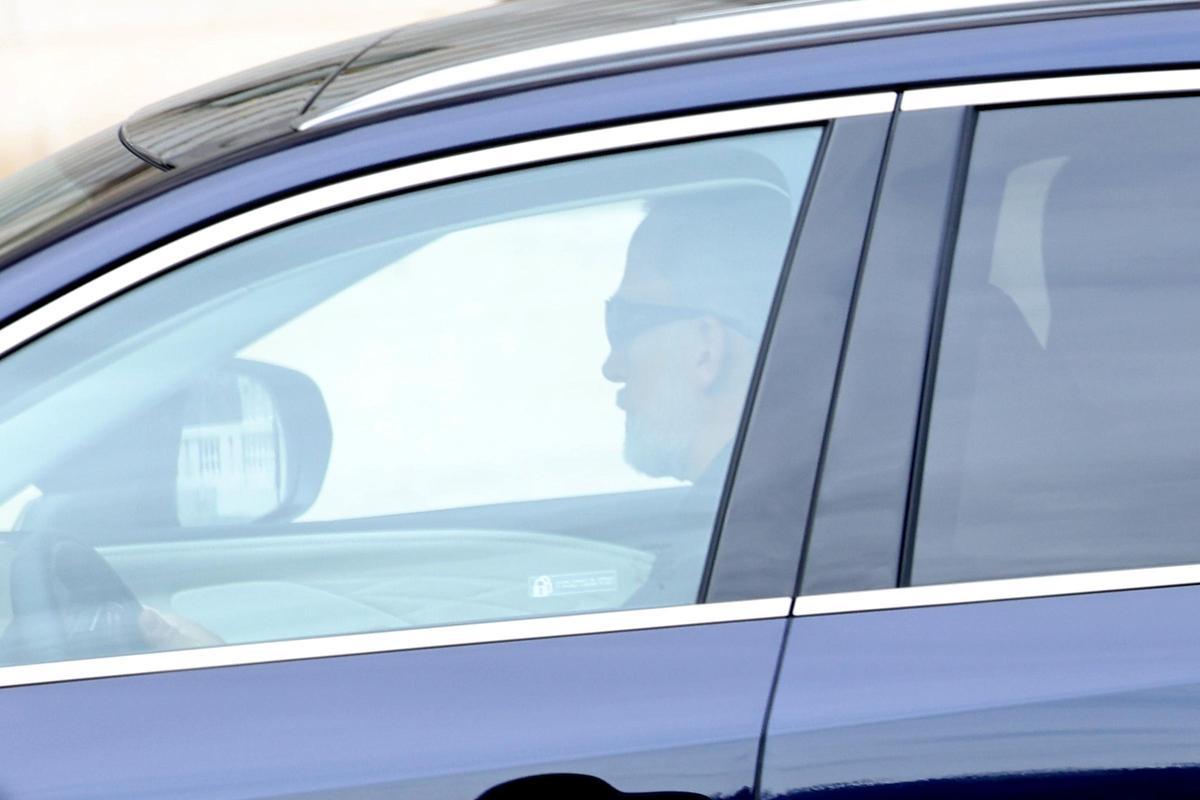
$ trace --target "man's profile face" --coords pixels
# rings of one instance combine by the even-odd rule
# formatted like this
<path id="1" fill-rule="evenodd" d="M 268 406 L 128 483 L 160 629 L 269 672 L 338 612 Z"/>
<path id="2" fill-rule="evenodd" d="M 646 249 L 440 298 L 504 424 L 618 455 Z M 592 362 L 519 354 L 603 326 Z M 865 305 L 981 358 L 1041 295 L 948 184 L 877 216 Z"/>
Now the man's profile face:
<path id="1" fill-rule="evenodd" d="M 615 402 L 626 414 L 624 457 L 637 470 L 653 477 L 688 477 L 694 441 L 704 422 L 703 384 L 694 368 L 698 343 L 697 313 L 676 303 L 671 285 L 650 265 L 631 257 L 620 287 L 609 302 L 607 326 L 611 350 L 601 369 L 608 380 L 621 385 Z"/>
<path id="2" fill-rule="evenodd" d="M 728 458 L 743 414 L 744 401 L 758 353 L 762 319 L 755 319 L 757 305 L 765 318 L 792 220 L 786 202 L 774 192 L 748 188 L 662 198 L 647 203 L 646 213 L 630 238 L 622 282 L 606 307 L 605 326 L 611 350 L 601 369 L 608 380 L 619 385 L 616 402 L 626 414 L 624 452 L 627 463 L 649 476 L 673 477 L 708 486 Z"/>

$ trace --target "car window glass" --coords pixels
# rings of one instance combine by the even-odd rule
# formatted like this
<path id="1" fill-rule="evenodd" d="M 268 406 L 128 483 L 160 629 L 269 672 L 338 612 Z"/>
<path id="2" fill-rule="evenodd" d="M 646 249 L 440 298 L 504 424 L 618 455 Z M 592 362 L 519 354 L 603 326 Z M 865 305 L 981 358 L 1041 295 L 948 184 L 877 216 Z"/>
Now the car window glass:
<path id="1" fill-rule="evenodd" d="M 13 598 L 0 653 L 10 663 L 695 602 L 746 392 L 821 130 L 807 128 L 608 155 L 474 179 L 370 202 L 293 224 L 220 250 L 135 289 L 42 337 L 0 362 L 0 450 L 25 454 L 0 466 L 0 497 L 13 498 L 11 530 L 0 535 L 6 596 Z"/>
<path id="2" fill-rule="evenodd" d="M 1200 562 L 1195 520 L 1200 512 L 1200 260 L 1200 145 L 1196 97 L 1092 103 L 984 111 L 979 116 L 952 270 L 933 400 L 912 571 L 915 584 Z"/>

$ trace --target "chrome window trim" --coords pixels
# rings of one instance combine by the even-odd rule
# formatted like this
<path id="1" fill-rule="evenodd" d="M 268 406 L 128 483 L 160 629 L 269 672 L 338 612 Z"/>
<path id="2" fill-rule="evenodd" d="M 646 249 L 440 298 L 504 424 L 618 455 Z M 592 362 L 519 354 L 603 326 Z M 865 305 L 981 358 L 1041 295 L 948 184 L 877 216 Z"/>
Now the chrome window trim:
<path id="1" fill-rule="evenodd" d="M 719 45 L 764 36 L 819 32 L 863 24 L 896 23 L 965 13 L 1046 8 L 1055 4 L 1045 0 L 843 0 L 681 19 L 676 23 L 565 42 L 487 58 L 431 71 L 370 92 L 296 124 L 296 130 L 309 130 L 369 110 L 490 81 L 603 62 L 616 58 L 641 56 L 686 47 Z M 1059 3 L 1067 7 L 1078 7 L 1087 3 Z"/>
<path id="2" fill-rule="evenodd" d="M 1074 76 L 967 84 L 907 91 L 901 98 L 901 111 L 917 111 L 966 106 L 983 106 L 1113 96 L 1146 95 L 1195 91 L 1200 91 L 1200 69 L 1180 69 Z"/>
<path id="3" fill-rule="evenodd" d="M 854 116 L 893 112 L 898 97 L 892 91 L 815 100 L 773 104 L 726 111 L 687 115 L 647 122 L 626 124 L 498 146 L 399 167 L 348 180 L 288 197 L 240 214 L 173 241 L 141 255 L 0 328 L 0 357 L 45 331 L 135 285 L 188 261 L 264 230 L 305 217 L 375 197 L 497 170 L 526 166 L 571 157 L 593 155 L 615 150 L 735 133 L 743 133 Z"/>
<path id="4" fill-rule="evenodd" d="M 494 622 L 474 623 L 439 627 L 224 646 L 5 667 L 0 668 L 0 688 L 212 668 L 491 643 L 522 641 L 551 638 L 786 618 L 793 600 L 784 597 L 699 605 L 617 611 Z"/>
<path id="5" fill-rule="evenodd" d="M 805 596 L 796 597 L 791 616 L 800 617 L 1013 600 L 1183 586 L 1200 584 L 1200 565 L 1174 566 L 1004 579 Z"/>

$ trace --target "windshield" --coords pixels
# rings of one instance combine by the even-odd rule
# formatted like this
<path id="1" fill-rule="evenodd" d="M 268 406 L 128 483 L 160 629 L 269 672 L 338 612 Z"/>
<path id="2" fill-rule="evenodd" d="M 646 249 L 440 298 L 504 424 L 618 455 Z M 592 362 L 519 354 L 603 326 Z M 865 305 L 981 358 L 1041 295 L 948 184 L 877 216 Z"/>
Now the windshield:
<path id="1" fill-rule="evenodd" d="M 80 219 L 99 206 L 140 187 L 161 172 L 132 154 L 121 145 L 115 126 L 86 139 L 0 181 L 0 263 L 41 234 Z"/>

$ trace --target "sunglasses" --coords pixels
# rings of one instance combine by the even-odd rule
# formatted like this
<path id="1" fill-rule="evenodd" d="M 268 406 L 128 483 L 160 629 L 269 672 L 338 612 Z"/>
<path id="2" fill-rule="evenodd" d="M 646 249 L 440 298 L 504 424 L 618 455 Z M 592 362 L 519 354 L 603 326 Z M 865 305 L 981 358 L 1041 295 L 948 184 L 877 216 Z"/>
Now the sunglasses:
<path id="1" fill-rule="evenodd" d="M 710 316 L 732 325 L 732 320 L 718 313 L 709 310 L 691 307 L 662 305 L 630 302 L 611 297 L 605 304 L 605 329 L 610 346 L 615 350 L 626 346 L 643 333 L 653 328 L 673 322 L 688 319 Z"/>

